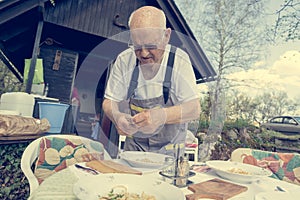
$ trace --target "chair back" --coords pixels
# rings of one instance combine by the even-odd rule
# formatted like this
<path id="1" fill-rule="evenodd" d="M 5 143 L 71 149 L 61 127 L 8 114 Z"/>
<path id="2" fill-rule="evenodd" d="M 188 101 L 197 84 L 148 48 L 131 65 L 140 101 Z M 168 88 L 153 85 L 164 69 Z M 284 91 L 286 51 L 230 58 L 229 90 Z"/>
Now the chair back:
<path id="1" fill-rule="evenodd" d="M 91 139 L 80 136 L 74 135 L 68 135 L 60 134 L 58 135 L 48 135 L 37 139 L 32 142 L 27 146 L 22 155 L 21 162 L 21 168 L 25 176 L 28 180 L 30 188 L 30 195 L 32 194 L 35 189 L 39 186 L 39 180 L 34 173 L 33 169 L 32 171 L 32 166 L 34 165 L 38 158 L 40 149 L 40 143 L 43 139 L 48 138 L 57 138 L 68 139 L 72 140 L 79 139 L 85 144 L 93 142 L 93 143 L 97 143 L 101 144 L 101 143 L 91 140 Z M 104 159 L 108 160 L 112 158 L 110 156 L 105 149 L 103 149 L 104 157 Z"/>
<path id="2" fill-rule="evenodd" d="M 198 138 L 195 137 L 193 142 L 191 143 L 186 143 L 185 146 L 185 153 L 188 157 L 191 153 L 192 154 L 194 158 L 194 162 L 198 162 L 198 157 L 199 147 Z"/>
<path id="3" fill-rule="evenodd" d="M 300 185 L 300 154 L 296 153 L 285 153 L 266 151 L 254 149 L 246 148 L 238 148 L 232 152 L 230 160 L 233 161 L 240 162 L 257 166 L 269 169 L 274 174 L 270 177 L 282 180 L 299 185 Z"/>

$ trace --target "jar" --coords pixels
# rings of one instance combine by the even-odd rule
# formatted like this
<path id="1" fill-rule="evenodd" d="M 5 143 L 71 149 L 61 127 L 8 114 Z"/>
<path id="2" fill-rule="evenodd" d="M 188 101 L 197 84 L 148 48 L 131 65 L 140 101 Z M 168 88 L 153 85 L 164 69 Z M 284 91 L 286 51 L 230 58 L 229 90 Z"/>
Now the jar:
<path id="1" fill-rule="evenodd" d="M 164 162 L 164 166 L 166 167 L 163 168 L 161 174 L 162 172 L 163 180 L 168 183 L 173 184 L 173 177 L 175 177 L 175 159 L 172 157 L 166 157 Z"/>
<path id="2" fill-rule="evenodd" d="M 176 181 L 175 185 L 179 187 L 184 187 L 188 184 L 187 183 L 189 176 L 189 169 L 190 171 L 189 161 L 187 157 L 180 157 L 180 162 L 179 160 L 178 167 L 176 177 Z"/>

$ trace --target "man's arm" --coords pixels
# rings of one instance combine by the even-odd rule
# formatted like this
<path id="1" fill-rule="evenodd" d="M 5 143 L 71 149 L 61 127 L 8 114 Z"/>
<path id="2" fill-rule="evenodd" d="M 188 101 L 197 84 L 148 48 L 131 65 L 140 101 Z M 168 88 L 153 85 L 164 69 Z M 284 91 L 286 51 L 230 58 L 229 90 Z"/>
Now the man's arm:
<path id="1" fill-rule="evenodd" d="M 115 117 L 113 117 L 120 113 L 117 102 L 105 98 L 103 101 L 102 106 L 103 109 L 108 118 L 115 124 L 116 124 Z"/>
<path id="2" fill-rule="evenodd" d="M 200 104 L 200 100 L 198 99 L 194 99 L 176 106 L 172 106 L 167 108 L 163 108 L 163 109 L 166 113 L 167 118 L 166 119 L 166 124 L 173 124 L 189 122 L 190 121 L 199 118 L 201 110 Z"/>

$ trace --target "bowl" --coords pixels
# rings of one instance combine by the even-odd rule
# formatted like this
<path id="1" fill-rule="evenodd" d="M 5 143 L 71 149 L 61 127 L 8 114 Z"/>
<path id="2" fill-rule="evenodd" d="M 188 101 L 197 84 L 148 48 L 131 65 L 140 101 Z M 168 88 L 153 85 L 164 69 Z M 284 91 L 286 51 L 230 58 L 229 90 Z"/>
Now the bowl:
<path id="1" fill-rule="evenodd" d="M 120 158 L 128 162 L 132 167 L 141 168 L 146 168 L 159 169 L 165 166 L 165 158 L 170 156 L 163 154 L 155 153 L 151 152 L 133 151 L 125 151 L 121 153 L 120 154 Z"/>
<path id="2" fill-rule="evenodd" d="M 240 163 L 241 162 L 224 161 L 216 160 L 212 160 L 210 161 L 206 161 L 207 166 L 213 169 L 216 173 L 218 175 L 223 178 L 234 181 L 244 183 L 249 183 L 260 179 L 263 177 L 267 177 L 272 175 L 272 173 L 270 170 L 266 169 L 256 166 L 248 164 Z"/>

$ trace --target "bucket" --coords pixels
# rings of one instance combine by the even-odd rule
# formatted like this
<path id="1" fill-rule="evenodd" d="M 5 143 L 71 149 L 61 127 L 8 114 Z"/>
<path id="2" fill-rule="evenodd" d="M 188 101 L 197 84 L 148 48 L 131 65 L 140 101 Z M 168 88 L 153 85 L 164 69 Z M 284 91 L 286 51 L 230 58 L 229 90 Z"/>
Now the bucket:
<path id="1" fill-rule="evenodd" d="M 66 112 L 67 108 L 68 110 L 69 105 L 60 103 L 48 102 L 38 102 L 39 108 L 39 117 L 40 119 L 45 118 L 48 120 L 51 126 L 49 131 L 47 132 L 52 133 L 61 133 L 61 130 L 63 125 Z"/>
<path id="2" fill-rule="evenodd" d="M 16 112 L 20 115 L 26 117 L 32 117 L 33 113 L 33 110 L 35 101 L 34 96 L 27 93 L 21 92 L 10 92 L 2 94 L 1 99 L 1 104 L 0 109 L 2 110 L 6 110 Z"/>

